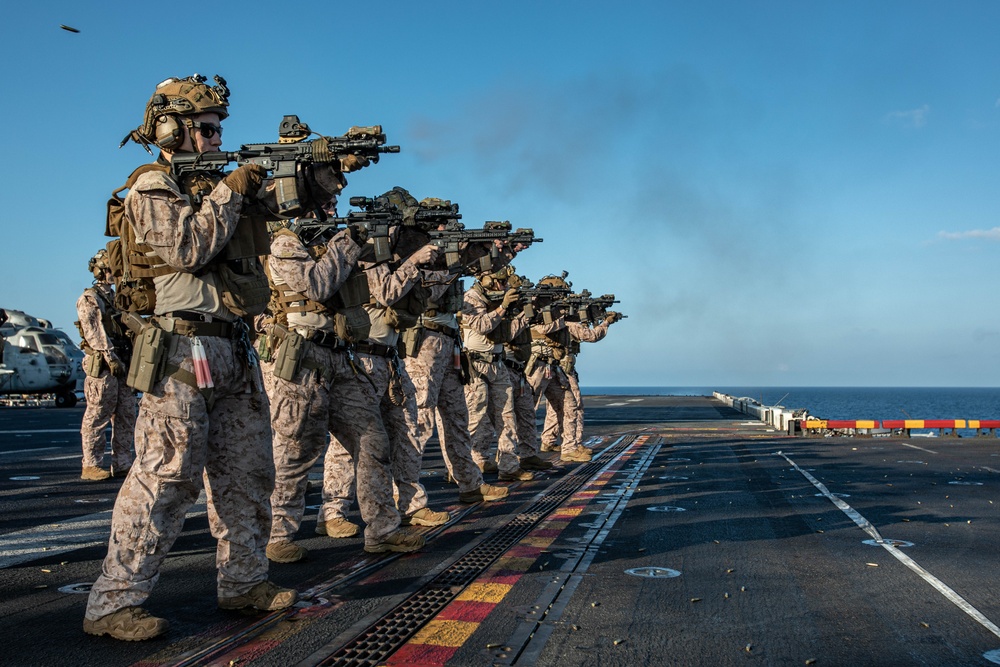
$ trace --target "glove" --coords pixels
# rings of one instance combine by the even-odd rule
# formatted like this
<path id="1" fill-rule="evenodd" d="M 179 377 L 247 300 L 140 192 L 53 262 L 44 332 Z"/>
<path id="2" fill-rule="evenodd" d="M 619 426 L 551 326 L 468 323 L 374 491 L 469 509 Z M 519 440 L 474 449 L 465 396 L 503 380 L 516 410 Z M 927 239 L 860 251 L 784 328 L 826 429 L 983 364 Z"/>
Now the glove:
<path id="1" fill-rule="evenodd" d="M 604 322 L 610 325 L 619 321 L 621 317 L 620 313 L 612 311 L 608 311 L 605 316 Z"/>
<path id="2" fill-rule="evenodd" d="M 348 173 L 359 170 L 371 164 L 370 160 L 367 157 L 354 155 L 348 155 L 339 159 L 341 172 Z"/>
<path id="3" fill-rule="evenodd" d="M 233 191 L 247 197 L 254 196 L 260 189 L 264 179 L 267 175 L 267 170 L 262 166 L 255 164 L 246 164 L 239 167 L 224 178 L 222 182 L 226 184 Z"/>
<path id="4" fill-rule="evenodd" d="M 356 225 L 350 225 L 345 230 L 348 237 L 359 246 L 364 245 L 368 237 L 367 230 L 360 226 Z"/>
<path id="5" fill-rule="evenodd" d="M 512 305 L 518 301 L 518 291 L 515 289 L 509 289 L 505 294 L 502 301 L 501 306 L 506 309 L 509 310 Z"/>
<path id="6" fill-rule="evenodd" d="M 108 365 L 112 375 L 118 377 L 125 377 L 127 370 L 124 364 L 117 356 L 114 351 L 103 352 L 104 358 Z"/>

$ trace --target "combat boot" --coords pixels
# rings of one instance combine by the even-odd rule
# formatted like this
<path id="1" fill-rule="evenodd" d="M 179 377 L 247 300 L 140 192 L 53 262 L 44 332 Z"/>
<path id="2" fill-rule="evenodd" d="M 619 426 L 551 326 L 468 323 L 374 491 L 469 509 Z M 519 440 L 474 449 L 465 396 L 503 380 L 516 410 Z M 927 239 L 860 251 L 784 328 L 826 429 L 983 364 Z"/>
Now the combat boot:
<path id="1" fill-rule="evenodd" d="M 101 481 L 106 480 L 112 477 L 112 473 L 97 466 L 85 466 L 82 470 L 81 479 L 89 481 Z"/>
<path id="2" fill-rule="evenodd" d="M 560 451 L 561 447 L 558 443 L 543 443 L 540 449 L 544 452 L 549 452 Z"/>
<path id="3" fill-rule="evenodd" d="M 498 472 L 498 466 L 494 460 L 487 460 L 481 464 L 477 463 L 477 465 L 483 474 L 490 473 L 494 473 Z"/>
<path id="4" fill-rule="evenodd" d="M 308 555 L 308 550 L 301 546 L 287 540 L 282 540 L 268 543 L 266 550 L 266 555 L 269 560 L 276 563 L 288 563 L 300 561 Z"/>
<path id="5" fill-rule="evenodd" d="M 525 470 L 546 470 L 553 467 L 552 463 L 543 459 L 536 455 L 534 455 L 520 460 L 520 467 Z"/>
<path id="6" fill-rule="evenodd" d="M 531 472 L 521 468 L 517 468 L 510 472 L 503 472 L 499 473 L 498 478 L 501 481 L 529 481 L 534 478 L 534 474 Z"/>
<path id="7" fill-rule="evenodd" d="M 125 478 L 130 470 L 131 468 L 131 463 L 129 466 L 118 468 L 112 465 L 110 475 L 115 478 Z"/>
<path id="8" fill-rule="evenodd" d="M 366 543 L 364 550 L 370 553 L 399 552 L 403 553 L 412 552 L 421 549 L 425 544 L 425 540 L 423 536 L 400 529 L 397 530 L 384 537 L 381 541 L 370 545 Z"/>
<path id="9" fill-rule="evenodd" d="M 416 525 L 432 527 L 442 525 L 446 523 L 450 520 L 450 516 L 448 512 L 438 512 L 433 510 L 428 507 L 424 507 L 411 515 L 402 517 L 400 522 L 404 525 Z"/>
<path id="10" fill-rule="evenodd" d="M 317 521 L 315 532 L 320 535 L 325 535 L 332 538 L 349 538 L 358 535 L 360 529 L 358 525 L 342 517 L 338 517 L 333 519 L 325 521 Z"/>
<path id="11" fill-rule="evenodd" d="M 163 634 L 168 630 L 169 624 L 167 620 L 153 616 L 139 606 L 129 606 L 95 620 L 84 618 L 83 629 L 88 634 L 98 636 L 108 635 L 116 639 L 127 641 L 141 641 L 157 637 Z"/>
<path id="12" fill-rule="evenodd" d="M 594 451 L 591 447 L 581 446 L 579 449 L 591 456 L 593 456 Z"/>
<path id="13" fill-rule="evenodd" d="M 245 594 L 239 596 L 223 598 L 218 598 L 218 608 L 226 610 L 239 610 L 251 608 L 263 611 L 274 611 L 288 608 L 297 601 L 297 592 L 292 589 L 282 588 L 269 581 L 264 581 L 257 584 Z"/>
<path id="14" fill-rule="evenodd" d="M 485 483 L 473 491 L 463 492 L 459 493 L 459 500 L 461 503 L 470 504 L 483 501 L 492 501 L 507 497 L 509 495 L 509 491 L 507 487 L 490 485 Z"/>
<path id="15" fill-rule="evenodd" d="M 562 452 L 559 459 L 564 462 L 588 462 L 592 460 L 592 455 L 587 453 L 582 448 L 578 448 L 569 452 Z"/>

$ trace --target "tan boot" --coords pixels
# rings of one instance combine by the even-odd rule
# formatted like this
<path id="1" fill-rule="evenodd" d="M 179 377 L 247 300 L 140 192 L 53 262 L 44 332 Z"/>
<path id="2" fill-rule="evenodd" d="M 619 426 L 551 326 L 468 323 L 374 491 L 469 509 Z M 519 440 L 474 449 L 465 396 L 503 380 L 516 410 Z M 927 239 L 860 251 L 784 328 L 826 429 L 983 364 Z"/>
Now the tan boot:
<path id="1" fill-rule="evenodd" d="M 141 641 L 157 637 L 165 633 L 169 627 L 169 623 L 165 619 L 154 617 L 140 607 L 133 606 L 124 608 L 95 620 L 84 618 L 83 629 L 88 634 L 98 636 L 108 635 L 116 639 L 127 641 Z"/>
<path id="2" fill-rule="evenodd" d="M 226 610 L 238 610 L 251 608 L 263 611 L 274 611 L 288 608 L 297 601 L 297 592 L 292 589 L 282 588 L 269 581 L 264 581 L 257 584 L 244 595 L 226 598 L 218 598 L 218 608 Z"/>
<path id="3" fill-rule="evenodd" d="M 507 497 L 509 495 L 509 491 L 507 487 L 490 485 L 485 483 L 477 489 L 467 492 L 463 492 L 459 494 L 459 502 L 469 504 L 485 501 L 492 501 Z"/>
<path id="4" fill-rule="evenodd" d="M 445 524 L 450 520 L 450 516 L 448 512 L 439 512 L 432 510 L 428 507 L 423 507 L 412 515 L 402 517 L 400 522 L 404 525 L 437 526 Z"/>
<path id="5" fill-rule="evenodd" d="M 82 470 L 81 479 L 89 481 L 101 481 L 106 480 L 112 477 L 112 474 L 108 471 L 96 466 L 85 466 Z"/>
<path id="6" fill-rule="evenodd" d="M 560 451 L 561 447 L 558 443 L 543 443 L 541 446 L 541 451 L 546 452 Z"/>
<path id="7" fill-rule="evenodd" d="M 480 469 L 482 473 L 494 473 L 498 472 L 498 467 L 495 461 L 491 460 L 487 460 L 481 464 L 476 464 Z"/>
<path id="8" fill-rule="evenodd" d="M 547 461 L 536 455 L 533 455 L 520 460 L 520 467 L 525 470 L 546 470 L 552 468 L 553 466 L 552 462 Z"/>
<path id="9" fill-rule="evenodd" d="M 308 550 L 301 546 L 287 540 L 282 540 L 269 543 L 266 548 L 266 555 L 269 560 L 276 563 L 288 563 L 300 561 L 308 555 Z"/>
<path id="10" fill-rule="evenodd" d="M 358 535 L 360 529 L 358 525 L 342 517 L 338 517 L 327 521 L 317 521 L 315 532 L 320 535 L 325 535 L 332 538 L 349 538 Z"/>
<path id="11" fill-rule="evenodd" d="M 559 459 L 564 462 L 588 462 L 592 460 L 592 456 L 584 451 L 582 447 L 568 452 L 562 452 Z"/>
<path id="12" fill-rule="evenodd" d="M 534 473 L 525 470 L 518 468 L 510 472 L 500 472 L 497 478 L 502 481 L 531 481 L 534 477 Z"/>
<path id="13" fill-rule="evenodd" d="M 366 544 L 363 549 L 368 553 L 400 552 L 404 553 L 419 550 L 425 545 L 425 540 L 423 536 L 403 530 L 399 529 L 384 537 L 381 541 L 370 545 Z"/>

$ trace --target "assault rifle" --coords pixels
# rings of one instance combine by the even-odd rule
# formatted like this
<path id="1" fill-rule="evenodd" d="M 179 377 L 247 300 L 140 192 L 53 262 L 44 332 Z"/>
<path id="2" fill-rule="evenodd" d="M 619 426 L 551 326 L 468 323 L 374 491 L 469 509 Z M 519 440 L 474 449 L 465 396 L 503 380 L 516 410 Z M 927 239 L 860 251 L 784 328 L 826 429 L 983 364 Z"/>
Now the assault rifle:
<path id="1" fill-rule="evenodd" d="M 320 136 L 315 139 L 305 139 L 313 132 L 294 115 L 285 115 L 279 126 L 279 142 L 244 144 L 236 151 L 219 151 L 200 153 L 177 153 L 171 157 L 171 169 L 174 176 L 179 178 L 197 171 L 219 171 L 232 162 L 242 164 L 257 164 L 272 172 L 272 177 L 276 182 L 278 213 L 283 216 L 293 216 L 302 211 L 302 204 L 298 191 L 296 177 L 299 165 L 305 166 L 331 164 L 339 171 L 339 159 L 351 155 L 367 158 L 370 162 L 378 162 L 381 153 L 399 153 L 399 146 L 385 146 L 386 138 L 380 125 L 365 127 L 352 127 L 344 136 Z"/>
<path id="2" fill-rule="evenodd" d="M 614 304 L 620 303 L 613 294 L 606 294 L 595 297 L 587 290 L 583 290 L 579 293 L 567 295 L 562 302 L 566 308 L 568 316 L 577 316 L 581 322 L 593 322 L 603 317 L 603 313 Z M 617 319 L 623 319 L 627 316 L 621 315 Z"/>
<path id="3" fill-rule="evenodd" d="M 536 308 L 540 310 L 543 322 L 547 324 L 552 322 L 552 306 L 558 306 L 561 300 L 570 294 L 570 288 L 551 285 L 536 285 L 528 281 L 523 281 L 518 288 L 519 302 L 523 311 L 531 321 L 536 318 Z"/>
<path id="4" fill-rule="evenodd" d="M 489 270 L 492 263 L 500 254 L 493 241 L 500 240 L 510 245 L 529 245 L 536 242 L 543 242 L 542 238 L 535 237 L 532 228 L 522 228 L 513 230 L 509 221 L 487 221 L 481 229 L 466 229 L 462 223 L 454 222 L 447 223 L 443 229 L 433 229 L 428 232 L 431 238 L 431 243 L 444 250 L 448 270 L 452 273 L 471 273 L 471 266 L 463 262 L 462 253 L 470 243 L 489 243 L 489 253 L 473 259 L 479 259 L 481 270 Z"/>

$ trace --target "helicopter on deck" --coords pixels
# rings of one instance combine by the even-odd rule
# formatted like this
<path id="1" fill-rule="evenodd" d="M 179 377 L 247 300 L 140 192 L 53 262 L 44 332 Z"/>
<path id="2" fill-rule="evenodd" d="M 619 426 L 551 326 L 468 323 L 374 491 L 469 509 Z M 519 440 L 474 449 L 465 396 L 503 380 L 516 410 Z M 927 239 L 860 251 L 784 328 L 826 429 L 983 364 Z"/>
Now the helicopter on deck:
<path id="1" fill-rule="evenodd" d="M 77 402 L 76 392 L 82 389 L 84 374 L 82 368 L 83 352 L 66 333 L 53 327 L 50 321 L 32 316 L 22 311 L 7 309 L 7 320 L 0 328 L 3 349 L 0 361 L 0 395 L 19 394 L 54 394 L 56 407 L 73 407 Z"/>

